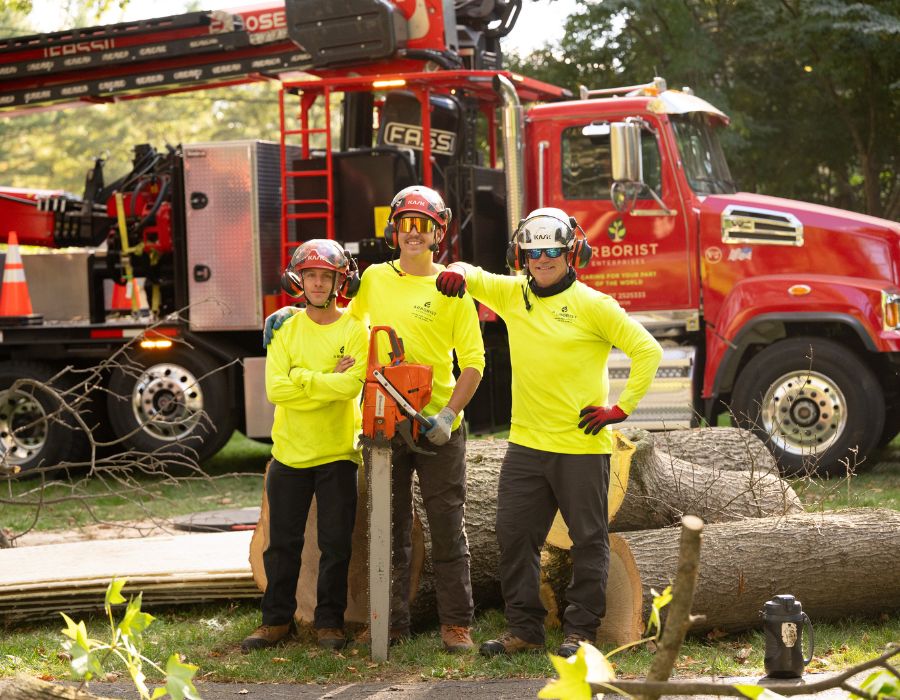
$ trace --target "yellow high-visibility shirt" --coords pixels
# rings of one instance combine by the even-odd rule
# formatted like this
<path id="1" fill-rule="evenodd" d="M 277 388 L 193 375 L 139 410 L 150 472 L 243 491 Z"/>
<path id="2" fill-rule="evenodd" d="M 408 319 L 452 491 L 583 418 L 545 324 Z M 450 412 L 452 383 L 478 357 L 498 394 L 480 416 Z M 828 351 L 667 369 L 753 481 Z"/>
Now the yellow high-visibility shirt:
<path id="1" fill-rule="evenodd" d="M 611 428 L 604 428 L 598 436 L 588 436 L 578 426 L 581 409 L 588 406 L 608 406 L 609 385 L 607 363 L 612 346 L 619 348 L 631 358 L 631 368 L 626 387 L 616 403 L 629 415 L 649 388 L 662 357 L 662 348 L 643 326 L 629 317 L 614 299 L 577 281 L 564 291 L 550 297 L 537 297 L 528 289 L 529 312 L 522 297 L 528 285 L 525 277 L 492 274 L 466 264 L 467 291 L 502 317 L 508 329 L 512 375 L 512 409 L 510 441 L 534 449 L 567 454 L 607 454 L 612 452 Z"/>
<path id="2" fill-rule="evenodd" d="M 361 464 L 361 453 L 357 443 L 361 428 L 360 396 L 366 373 L 368 338 L 365 326 L 346 312 L 334 323 L 323 325 L 313 322 L 304 309 L 287 320 L 269 344 L 266 365 L 266 390 L 268 399 L 275 405 L 272 456 L 288 467 L 305 468 L 345 459 Z M 342 356 L 354 357 L 355 364 L 345 372 L 335 373 L 334 368 Z"/>
<path id="3" fill-rule="evenodd" d="M 367 268 L 362 276 L 359 291 L 347 309 L 352 315 L 367 322 L 370 328 L 380 325 L 391 326 L 403 340 L 407 362 L 433 366 L 433 381 L 431 402 L 421 411 L 426 417 L 436 415 L 449 401 L 455 385 L 453 373 L 453 353 L 455 349 L 459 369 L 474 368 L 482 375 L 485 366 L 484 349 L 476 307 L 471 297 L 449 299 L 436 290 L 436 275 L 418 276 L 403 273 L 396 261 L 394 267 L 386 263 L 373 265 Z M 386 345 L 379 339 L 379 359 L 386 363 L 388 358 L 382 349 Z M 464 415 L 461 411 L 451 427 L 455 430 L 460 424 Z"/>

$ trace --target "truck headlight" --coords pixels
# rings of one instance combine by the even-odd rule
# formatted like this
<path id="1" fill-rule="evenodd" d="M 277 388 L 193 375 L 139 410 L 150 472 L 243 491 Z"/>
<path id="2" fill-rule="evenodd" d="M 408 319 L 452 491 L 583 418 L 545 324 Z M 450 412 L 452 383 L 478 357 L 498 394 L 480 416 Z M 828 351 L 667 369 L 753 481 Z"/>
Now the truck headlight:
<path id="1" fill-rule="evenodd" d="M 882 321 L 884 330 L 900 330 L 900 293 L 882 290 Z"/>

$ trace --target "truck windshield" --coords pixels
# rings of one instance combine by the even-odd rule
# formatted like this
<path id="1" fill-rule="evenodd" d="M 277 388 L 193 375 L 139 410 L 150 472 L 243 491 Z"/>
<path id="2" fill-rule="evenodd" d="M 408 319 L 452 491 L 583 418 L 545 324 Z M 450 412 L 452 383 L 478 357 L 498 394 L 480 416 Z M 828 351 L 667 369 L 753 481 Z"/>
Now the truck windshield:
<path id="1" fill-rule="evenodd" d="M 724 194 L 735 193 L 737 189 L 731 175 L 714 126 L 709 116 L 698 112 L 670 116 L 673 125 L 686 176 L 691 188 L 698 194 Z"/>

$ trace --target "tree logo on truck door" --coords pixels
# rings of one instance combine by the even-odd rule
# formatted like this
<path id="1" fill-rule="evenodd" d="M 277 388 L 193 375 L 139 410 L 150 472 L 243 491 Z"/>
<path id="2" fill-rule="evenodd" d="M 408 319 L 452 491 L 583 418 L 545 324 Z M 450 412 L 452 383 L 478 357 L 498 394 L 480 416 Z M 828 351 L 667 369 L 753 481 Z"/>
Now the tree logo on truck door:
<path id="1" fill-rule="evenodd" d="M 616 242 L 621 242 L 625 237 L 626 233 L 626 229 L 622 220 L 620 219 L 615 219 L 608 228 L 607 232 L 611 241 Z"/>

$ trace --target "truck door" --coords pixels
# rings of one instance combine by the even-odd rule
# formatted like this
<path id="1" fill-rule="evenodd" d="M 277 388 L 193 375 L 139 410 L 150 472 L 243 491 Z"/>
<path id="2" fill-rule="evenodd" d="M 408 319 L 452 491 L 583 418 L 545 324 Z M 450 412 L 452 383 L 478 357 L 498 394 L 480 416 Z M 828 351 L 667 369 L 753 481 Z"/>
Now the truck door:
<path id="1" fill-rule="evenodd" d="M 658 193 L 670 214 L 650 213 L 662 211 L 646 189 L 639 194 L 634 213 L 622 214 L 615 209 L 610 197 L 611 166 L 608 122 L 584 117 L 541 121 L 530 125 L 535 138 L 532 153 L 537 152 L 537 206 L 556 206 L 575 217 L 584 229 L 594 252 L 590 264 L 579 272 L 579 280 L 614 297 L 630 312 L 697 310 L 698 294 L 695 242 L 690 238 L 688 224 L 674 172 L 675 152 L 664 136 L 666 132 L 654 118 L 652 133 L 644 129 L 642 139 L 644 181 Z"/>

